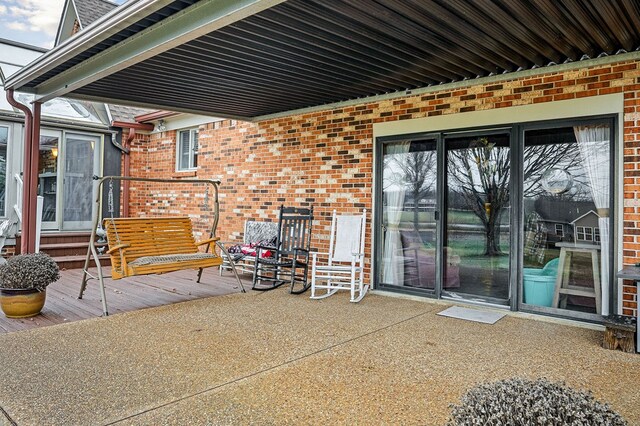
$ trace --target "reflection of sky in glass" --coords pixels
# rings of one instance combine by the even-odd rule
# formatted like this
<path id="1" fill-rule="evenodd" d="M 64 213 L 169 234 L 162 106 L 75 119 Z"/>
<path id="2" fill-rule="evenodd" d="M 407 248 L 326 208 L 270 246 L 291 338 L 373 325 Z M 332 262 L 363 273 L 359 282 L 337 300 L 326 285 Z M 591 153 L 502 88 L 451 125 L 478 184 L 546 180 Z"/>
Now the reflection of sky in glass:
<path id="1" fill-rule="evenodd" d="M 91 123 L 102 123 L 90 102 L 84 102 L 76 100 L 63 98 L 56 98 L 43 104 L 42 109 L 42 116 L 77 121 L 83 121 Z M 20 112 L 11 106 L 6 99 L 6 92 L 2 91 L 0 95 L 0 110 L 16 113 Z M 29 106 L 34 99 L 32 94 L 16 92 L 15 96 L 16 100 L 21 103 Z M 8 77 L 20 68 L 2 63 L 1 67 L 3 74 Z"/>

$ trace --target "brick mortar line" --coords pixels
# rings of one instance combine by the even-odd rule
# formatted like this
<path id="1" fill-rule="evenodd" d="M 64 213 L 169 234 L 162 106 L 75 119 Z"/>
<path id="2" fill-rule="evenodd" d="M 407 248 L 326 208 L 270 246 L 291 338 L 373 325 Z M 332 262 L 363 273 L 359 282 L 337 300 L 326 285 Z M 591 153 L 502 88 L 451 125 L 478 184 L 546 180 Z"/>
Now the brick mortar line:
<path id="1" fill-rule="evenodd" d="M 227 386 L 232 385 L 277 369 L 281 367 L 293 364 L 321 353 L 329 351 L 336 348 L 383 331 L 431 313 L 441 307 L 437 306 L 425 311 L 391 324 L 331 345 L 274 366 L 263 369 L 226 382 L 174 400 L 159 405 L 104 424 L 104 426 L 114 425 L 122 422 L 159 409 L 173 405 L 186 400 L 218 390 Z"/>

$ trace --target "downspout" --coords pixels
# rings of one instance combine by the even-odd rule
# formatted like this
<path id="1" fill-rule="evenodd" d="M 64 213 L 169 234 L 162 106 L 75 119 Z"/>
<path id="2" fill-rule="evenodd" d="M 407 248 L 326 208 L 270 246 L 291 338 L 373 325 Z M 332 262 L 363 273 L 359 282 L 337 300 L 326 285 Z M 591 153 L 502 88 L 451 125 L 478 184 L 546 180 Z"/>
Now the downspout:
<path id="1" fill-rule="evenodd" d="M 139 123 L 131 123 L 116 121 L 112 121 L 111 126 L 129 130 L 127 137 L 123 139 L 122 148 L 121 150 L 124 156 L 123 163 L 123 176 L 130 177 L 131 160 L 130 159 L 130 150 L 131 144 L 136 135 L 136 130 L 151 131 L 155 128 L 153 124 Z M 123 217 L 129 217 L 130 209 L 129 210 L 130 190 L 130 181 L 124 180 L 122 183 L 122 211 Z"/>
<path id="2" fill-rule="evenodd" d="M 36 232 L 37 220 L 37 203 L 39 172 L 39 148 L 40 134 L 41 112 L 42 102 L 33 102 L 33 109 L 32 130 L 31 143 L 32 141 L 31 159 L 30 180 L 29 184 L 30 188 L 30 195 L 29 210 L 27 216 L 31 218 L 29 222 L 30 229 L 27 249 L 27 253 L 36 253 L 36 239 L 39 237 Z M 27 183 L 25 180 L 25 187 Z"/>
<path id="3" fill-rule="evenodd" d="M 130 177 L 130 149 L 131 143 L 135 137 L 136 133 L 134 127 L 129 128 L 129 132 L 123 146 L 124 150 L 123 152 L 124 156 L 123 176 Z M 129 217 L 130 185 L 130 181 L 124 179 L 123 184 L 123 209 L 122 209 L 124 217 Z"/>
<path id="4" fill-rule="evenodd" d="M 30 209 L 31 199 L 31 185 L 26 183 L 30 179 L 30 175 L 32 156 L 32 131 L 31 131 L 33 116 L 31 110 L 25 105 L 18 102 L 14 97 L 14 89 L 6 89 L 6 97 L 9 104 L 23 112 L 25 116 L 24 135 L 23 173 L 23 188 L 22 211 L 22 236 L 20 249 L 21 253 L 28 253 L 29 242 L 31 227 L 29 223 L 30 219 L 28 213 Z"/>

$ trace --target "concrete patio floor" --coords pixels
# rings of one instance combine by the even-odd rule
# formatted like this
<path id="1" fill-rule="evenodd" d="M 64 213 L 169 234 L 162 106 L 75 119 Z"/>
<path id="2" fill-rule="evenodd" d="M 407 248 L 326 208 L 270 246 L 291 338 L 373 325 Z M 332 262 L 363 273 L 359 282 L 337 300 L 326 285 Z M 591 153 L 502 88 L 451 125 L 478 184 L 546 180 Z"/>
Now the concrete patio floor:
<path id="1" fill-rule="evenodd" d="M 564 381 L 572 387 L 592 390 L 597 399 L 607 402 L 633 425 L 640 424 L 640 356 L 601 349 L 602 331 L 510 316 L 490 325 L 436 316 L 445 305 L 370 294 L 359 304 L 350 304 L 345 293 L 320 301 L 287 294 L 285 288 L 270 292 L 226 295 L 26 331 L 0 335 L 0 404 L 7 424 L 30 425 L 340 424 L 414 424 L 443 425 L 446 421 L 451 403 L 455 403 L 467 389 L 478 383 L 517 376 Z"/>

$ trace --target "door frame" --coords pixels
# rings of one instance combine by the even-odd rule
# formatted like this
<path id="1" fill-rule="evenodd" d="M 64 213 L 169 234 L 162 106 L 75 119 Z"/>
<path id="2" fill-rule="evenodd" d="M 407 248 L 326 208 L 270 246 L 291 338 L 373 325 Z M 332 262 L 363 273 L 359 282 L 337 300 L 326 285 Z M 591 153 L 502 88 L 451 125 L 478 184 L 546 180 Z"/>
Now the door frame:
<path id="1" fill-rule="evenodd" d="M 511 195 L 510 240 L 511 249 L 509 256 L 509 281 L 510 299 L 507 307 L 512 311 L 519 311 L 565 318 L 597 322 L 596 314 L 592 314 L 553 308 L 542 308 L 522 303 L 522 270 L 524 261 L 522 244 L 524 240 L 523 179 L 523 170 L 524 132 L 527 130 L 607 122 L 611 125 L 611 159 L 610 166 L 611 186 L 610 203 L 611 207 L 610 224 L 610 252 L 608 253 L 610 269 L 610 291 L 609 308 L 611 313 L 618 313 L 620 293 L 618 281 L 615 277 L 616 261 L 619 256 L 620 245 L 619 236 L 621 205 L 618 201 L 620 197 L 622 164 L 620 157 L 622 150 L 621 143 L 620 114 L 616 112 L 583 116 L 499 124 L 455 129 L 439 130 L 379 136 L 374 138 L 373 217 L 372 283 L 375 289 L 392 291 L 397 293 L 449 300 L 461 300 L 457 298 L 449 298 L 442 294 L 442 287 L 444 230 L 442 209 L 445 205 L 444 196 L 444 180 L 440 173 L 444 170 L 446 160 L 444 143 L 445 136 L 484 133 L 497 130 L 506 130 L 510 132 L 510 147 L 511 175 L 509 188 Z M 399 286 L 382 285 L 380 278 L 383 233 L 381 229 L 382 221 L 382 195 L 383 146 L 387 143 L 428 138 L 437 140 L 438 159 L 437 204 L 436 211 L 440 212 L 436 224 L 436 291 L 432 292 Z M 463 303 L 472 304 L 477 303 L 463 298 Z"/>
<path id="2" fill-rule="evenodd" d="M 609 201 L 610 205 L 609 228 L 609 238 L 610 250 L 608 254 L 609 258 L 609 313 L 617 313 L 619 291 L 618 280 L 616 276 L 616 258 L 619 247 L 618 240 L 618 224 L 619 210 L 623 210 L 621 205 L 616 202 L 621 189 L 621 183 L 618 177 L 622 173 L 621 166 L 617 160 L 622 150 L 621 143 L 618 136 L 620 123 L 618 114 L 604 114 L 595 116 L 569 118 L 522 123 L 513 126 L 518 133 L 517 148 L 520 153 L 525 151 L 525 131 L 570 127 L 577 125 L 599 124 L 606 123 L 610 126 L 610 160 L 609 164 L 610 188 Z M 517 287 L 517 306 L 512 310 L 572 319 L 576 319 L 594 322 L 601 322 L 602 315 L 562 309 L 537 306 L 523 303 L 523 282 L 524 252 L 519 245 L 519 254 L 517 261 L 515 283 Z M 525 221 L 523 203 L 519 202 L 519 210 L 518 216 L 520 224 L 513 234 L 518 234 L 519 244 L 524 243 L 524 225 Z M 519 165 L 518 183 L 519 199 L 523 200 L 523 161 Z M 571 315 L 566 314 L 571 311 Z"/>
<path id="3" fill-rule="evenodd" d="M 384 285 L 381 280 L 381 268 L 383 234 L 381 230 L 382 220 L 383 193 L 381 189 L 383 185 L 383 148 L 385 144 L 410 140 L 430 139 L 436 141 L 436 166 L 439 171 L 442 161 L 442 132 L 422 132 L 420 133 L 406 134 L 376 138 L 375 149 L 374 174 L 374 188 L 378 188 L 374 191 L 373 234 L 373 249 L 372 274 L 375 288 L 408 294 L 437 298 L 441 298 L 440 285 L 442 274 L 442 224 L 440 207 L 441 207 L 440 193 L 442 192 L 442 178 L 437 179 L 436 186 L 436 229 L 435 233 L 436 239 L 435 278 L 436 282 L 435 291 L 413 287 L 405 287 Z"/>
<path id="4" fill-rule="evenodd" d="M 442 168 L 438 171 L 443 185 L 447 184 L 448 171 L 447 156 L 447 138 L 472 137 L 477 137 L 501 134 L 509 136 L 509 149 L 510 173 L 508 187 L 510 200 L 509 227 L 510 231 L 517 225 L 514 208 L 514 204 L 520 204 L 514 193 L 515 182 L 513 165 L 516 163 L 513 152 L 514 138 L 514 126 L 493 126 L 489 127 L 442 132 Z M 509 242 L 510 246 L 508 257 L 509 262 L 508 271 L 508 298 L 504 299 L 487 296 L 479 296 L 468 293 L 448 292 L 444 290 L 442 281 L 438 282 L 436 287 L 441 288 L 441 298 L 448 300 L 461 300 L 456 295 L 462 296 L 464 301 L 502 307 L 511 307 L 514 296 L 513 279 L 514 269 L 518 247 L 514 245 L 513 232 L 510 232 Z M 446 232 L 447 214 L 448 210 L 447 197 L 443 187 L 439 195 L 439 204 L 442 227 L 441 242 L 440 247 L 444 248 Z M 440 265 L 444 270 L 444 264 Z"/>
<path id="5" fill-rule="evenodd" d="M 65 224 L 63 211 L 64 207 L 64 187 L 65 171 L 64 169 L 67 152 L 67 135 L 73 135 L 86 136 L 96 139 L 96 145 L 94 149 L 94 170 L 99 172 L 95 174 L 101 175 L 103 168 L 103 150 L 105 137 L 103 133 L 98 133 L 80 130 L 64 129 L 46 127 L 41 129 L 41 135 L 59 136 L 56 178 L 56 198 L 55 202 L 56 210 L 56 221 L 42 222 L 42 230 L 49 231 L 86 231 L 91 229 L 92 220 L 87 221 L 88 226 L 75 226 L 72 221 Z M 92 180 L 91 202 L 92 208 L 91 217 L 94 217 L 96 206 L 94 200 L 97 187 L 97 183 Z"/>
<path id="6" fill-rule="evenodd" d="M 92 180 L 91 188 L 92 187 L 90 204 L 91 206 L 91 214 L 89 220 L 83 222 L 77 221 L 64 221 L 64 204 L 65 200 L 64 191 L 64 180 L 66 177 L 66 171 L 64 169 L 67 153 L 67 139 L 68 135 L 86 136 L 91 138 L 95 138 L 93 175 L 101 175 L 103 165 L 102 162 L 104 139 L 104 134 L 100 134 L 73 130 L 65 130 L 63 133 L 64 146 L 60 160 L 62 163 L 62 178 L 61 193 L 59 198 L 60 208 L 59 229 L 63 231 L 80 231 L 91 230 L 92 222 L 96 212 L 97 206 L 94 202 L 98 185 L 96 180 Z"/>
<path id="7" fill-rule="evenodd" d="M 60 206 L 61 208 L 60 195 L 61 167 L 60 168 L 61 157 L 64 151 L 63 145 L 64 135 L 64 131 L 59 129 L 45 128 L 41 128 L 40 133 L 41 137 L 44 136 L 58 137 L 58 153 L 56 159 L 56 189 L 54 205 L 55 205 L 55 221 L 46 221 L 42 220 L 42 230 L 50 231 L 52 230 L 60 230 Z M 38 148 L 40 153 L 40 141 L 38 141 Z M 38 179 L 41 179 L 41 173 L 38 174 Z M 43 215 L 44 213 L 44 207 L 43 209 Z"/>

